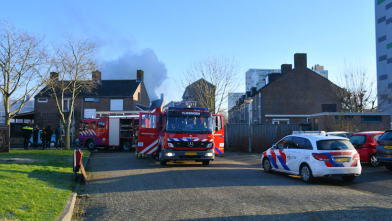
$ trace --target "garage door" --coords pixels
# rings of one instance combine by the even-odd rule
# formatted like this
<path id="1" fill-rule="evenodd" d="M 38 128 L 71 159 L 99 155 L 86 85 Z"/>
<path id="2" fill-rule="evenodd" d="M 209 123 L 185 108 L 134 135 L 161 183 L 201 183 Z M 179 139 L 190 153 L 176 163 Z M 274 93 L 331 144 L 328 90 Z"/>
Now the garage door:
<path id="1" fill-rule="evenodd" d="M 91 119 L 96 118 L 96 109 L 84 109 L 84 119 Z"/>

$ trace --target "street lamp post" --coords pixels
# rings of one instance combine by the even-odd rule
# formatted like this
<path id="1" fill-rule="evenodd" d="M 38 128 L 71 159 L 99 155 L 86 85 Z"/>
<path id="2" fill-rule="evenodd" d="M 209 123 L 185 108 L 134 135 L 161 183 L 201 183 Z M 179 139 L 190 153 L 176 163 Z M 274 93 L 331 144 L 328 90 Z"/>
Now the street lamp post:
<path id="1" fill-rule="evenodd" d="M 250 114 L 251 108 L 251 104 L 253 100 L 252 98 L 246 98 L 245 97 L 244 102 L 248 104 L 249 114 L 248 112 L 249 124 L 249 154 L 251 151 L 251 138 L 252 132 Z"/>

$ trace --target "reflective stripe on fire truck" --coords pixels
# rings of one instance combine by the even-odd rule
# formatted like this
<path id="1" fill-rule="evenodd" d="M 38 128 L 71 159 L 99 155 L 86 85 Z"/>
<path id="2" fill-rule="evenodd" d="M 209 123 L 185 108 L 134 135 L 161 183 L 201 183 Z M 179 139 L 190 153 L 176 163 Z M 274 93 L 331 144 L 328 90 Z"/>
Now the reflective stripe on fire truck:
<path id="1" fill-rule="evenodd" d="M 168 141 L 191 141 L 196 142 L 194 141 L 199 141 L 199 139 L 197 138 L 193 140 L 191 139 L 187 139 L 173 138 L 168 138 L 167 142 Z M 206 141 L 210 142 L 213 140 L 211 139 L 212 140 L 204 139 L 200 141 L 202 142 L 206 142 Z"/>
<path id="2" fill-rule="evenodd" d="M 222 152 L 216 147 L 215 146 L 215 150 L 218 154 L 222 154 Z"/>
<path id="3" fill-rule="evenodd" d="M 158 146 L 158 138 L 157 140 L 152 143 L 152 144 L 145 148 L 139 153 L 142 154 L 146 154 L 147 151 L 147 154 L 150 154 L 157 150 Z M 151 151 L 148 151 L 149 150 Z"/>
<path id="4" fill-rule="evenodd" d="M 95 131 L 91 130 L 88 130 L 80 132 L 81 138 L 83 138 L 79 140 L 83 141 L 87 138 L 85 137 L 92 137 L 96 143 L 98 143 L 100 145 L 105 145 L 96 135 Z"/>

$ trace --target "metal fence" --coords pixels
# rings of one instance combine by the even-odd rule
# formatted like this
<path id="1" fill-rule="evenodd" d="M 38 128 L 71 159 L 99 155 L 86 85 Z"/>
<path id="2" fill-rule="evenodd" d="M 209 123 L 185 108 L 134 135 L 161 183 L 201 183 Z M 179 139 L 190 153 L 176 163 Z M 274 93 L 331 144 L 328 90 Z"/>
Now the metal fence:
<path id="1" fill-rule="evenodd" d="M 238 124 L 227 124 L 225 127 L 225 150 L 234 151 L 249 152 L 249 134 L 251 131 L 251 151 L 261 153 L 269 148 L 280 139 L 287 135 L 292 134 L 293 131 L 299 131 L 303 130 L 302 125 L 298 124 L 268 124 L 258 125 Z"/>

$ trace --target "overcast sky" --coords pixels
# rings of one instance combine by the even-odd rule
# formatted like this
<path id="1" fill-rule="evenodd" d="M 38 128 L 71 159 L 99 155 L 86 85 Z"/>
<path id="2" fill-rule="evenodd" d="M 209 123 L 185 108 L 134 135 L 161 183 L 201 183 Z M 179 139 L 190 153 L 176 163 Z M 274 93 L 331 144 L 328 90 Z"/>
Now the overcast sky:
<path id="1" fill-rule="evenodd" d="M 375 33 L 374 0 L 331 0 L 325 1 L 303 0 L 251 0 L 234 1 L 202 0 L 112 1 L 87 0 L 47 1 L 10 1 L 2 0 L 0 5 L 3 8 L 0 19 L 11 19 L 16 27 L 21 28 L 38 35 L 45 35 L 48 42 L 56 42 L 65 33 L 72 33 L 78 37 L 87 37 L 99 44 L 98 56 L 103 69 L 103 79 L 136 79 L 136 69 L 145 70 L 145 80 L 149 90 L 150 97 L 155 98 L 164 92 L 166 97 L 166 102 L 180 100 L 182 95 L 175 82 L 191 62 L 212 54 L 219 56 L 235 57 L 239 63 L 238 73 L 244 78 L 246 71 L 251 68 L 268 69 L 279 69 L 281 64 L 293 64 L 294 53 L 307 53 L 309 68 L 315 64 L 323 65 L 332 78 L 344 69 L 344 63 L 364 65 L 376 80 Z M 242 92 L 246 89 L 244 84 L 237 92 Z"/>

